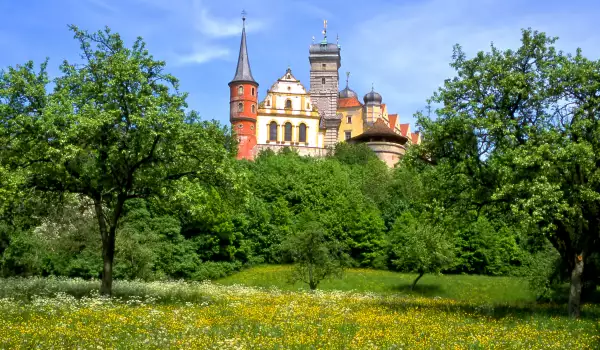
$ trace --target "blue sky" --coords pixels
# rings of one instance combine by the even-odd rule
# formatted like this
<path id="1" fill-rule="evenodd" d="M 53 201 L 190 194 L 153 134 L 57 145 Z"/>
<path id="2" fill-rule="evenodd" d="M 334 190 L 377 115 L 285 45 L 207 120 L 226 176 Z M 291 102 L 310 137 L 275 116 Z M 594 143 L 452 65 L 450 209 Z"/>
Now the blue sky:
<path id="1" fill-rule="evenodd" d="M 188 104 L 205 119 L 215 119 L 228 124 L 228 83 L 234 75 L 241 31 L 240 11 L 246 9 L 249 52 L 253 75 L 260 85 L 260 96 L 264 97 L 266 90 L 290 66 L 298 79 L 308 84 L 308 49 L 313 35 L 320 41 L 323 19 L 327 19 L 330 42 L 338 35 L 342 50 L 341 85 L 343 89 L 345 72 L 351 71 L 350 86 L 362 97 L 374 83 L 375 90 L 381 93 L 390 113 L 400 113 L 401 122 L 414 123 L 413 112 L 424 108 L 426 100 L 441 83 L 453 73 L 449 65 L 453 45 L 459 42 L 470 55 L 480 50 L 487 50 L 491 42 L 501 48 L 514 48 L 518 46 L 521 28 L 529 27 L 560 37 L 557 47 L 572 52 L 579 46 L 589 58 L 597 59 L 600 54 L 600 32 L 597 25 L 600 18 L 600 2 L 596 0 L 545 1 L 509 0 L 370 0 L 363 1 L 258 0 L 0 0 L 0 67 L 12 66 L 30 60 L 40 62 L 50 57 L 50 74 L 57 74 L 57 67 L 64 59 L 75 61 L 79 57 L 78 47 L 66 25 L 75 24 L 82 28 L 95 31 L 107 25 L 130 42 L 142 35 L 154 57 L 167 61 L 168 70 L 180 79 L 182 90 L 189 93 Z"/>

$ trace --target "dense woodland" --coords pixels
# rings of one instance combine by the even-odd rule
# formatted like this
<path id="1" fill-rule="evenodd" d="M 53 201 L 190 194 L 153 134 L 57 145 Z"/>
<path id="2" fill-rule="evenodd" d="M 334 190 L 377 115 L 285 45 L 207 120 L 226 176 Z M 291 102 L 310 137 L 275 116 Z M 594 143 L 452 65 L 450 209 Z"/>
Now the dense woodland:
<path id="1" fill-rule="evenodd" d="M 389 169 L 364 145 L 338 144 L 324 159 L 301 157 L 291 149 L 278 154 L 263 152 L 252 162 L 235 160 L 236 139 L 229 128 L 200 118 L 198 112 L 189 111 L 175 78 L 166 73 L 166 64 L 151 57 L 140 38 L 130 47 L 108 29 L 92 34 L 71 26 L 81 50 L 81 59 L 60 64 L 61 75 L 51 80 L 46 70 L 48 62 L 37 65 L 31 62 L 6 68 L 0 75 L 0 271 L 3 276 L 65 276 L 102 279 L 102 293 L 110 294 L 113 279 L 215 279 L 256 264 L 293 262 L 303 241 L 300 232 L 317 233 L 319 252 L 336 255 L 343 265 L 412 272 L 419 276 L 430 272 L 524 276 L 542 300 L 569 300 L 570 315 L 579 316 L 580 303 L 596 290 L 600 273 L 599 207 L 600 203 L 600 61 L 587 60 L 579 51 L 571 55 L 554 49 L 555 39 L 531 30 L 524 30 L 520 47 L 504 51 L 494 47 L 469 59 L 456 45 L 451 65 L 456 72 L 428 101 L 430 113 L 417 113 L 423 144 L 412 147 L 395 169 Z"/>

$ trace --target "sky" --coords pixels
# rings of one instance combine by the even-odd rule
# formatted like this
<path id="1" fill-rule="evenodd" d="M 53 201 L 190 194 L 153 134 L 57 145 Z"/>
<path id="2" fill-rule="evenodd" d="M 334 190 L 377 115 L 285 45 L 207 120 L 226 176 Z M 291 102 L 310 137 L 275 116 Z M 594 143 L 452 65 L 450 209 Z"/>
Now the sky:
<path id="1" fill-rule="evenodd" d="M 428 97 L 454 72 L 449 65 L 454 44 L 460 44 L 469 57 L 489 48 L 491 43 L 500 49 L 518 48 L 522 28 L 532 28 L 560 38 L 557 47 L 570 53 L 581 47 L 585 56 L 597 60 L 600 55 L 600 32 L 597 25 L 600 18 L 600 0 L 369 0 L 227 0 L 0 0 L 0 69 L 32 60 L 38 64 L 48 57 L 50 77 L 59 74 L 58 67 L 63 60 L 74 61 L 79 60 L 79 47 L 66 25 L 74 24 L 85 30 L 96 31 L 107 26 L 120 34 L 130 46 L 136 38 L 141 35 L 154 58 L 167 61 L 167 71 L 179 79 L 181 90 L 189 93 L 188 108 L 198 111 L 203 119 L 213 119 L 229 124 L 229 82 L 235 74 L 242 25 L 241 11 L 247 11 L 247 41 L 252 72 L 259 85 L 259 99 L 264 98 L 267 89 L 290 67 L 295 75 L 308 89 L 309 75 L 308 48 L 314 36 L 317 42 L 322 39 L 323 20 L 327 18 L 329 42 L 335 42 L 337 35 L 341 46 L 340 90 L 345 87 L 345 73 L 350 71 L 350 86 L 361 97 L 373 87 L 382 95 L 390 113 L 399 113 L 401 123 L 411 123 L 414 132 L 414 113 L 425 108 Z"/>

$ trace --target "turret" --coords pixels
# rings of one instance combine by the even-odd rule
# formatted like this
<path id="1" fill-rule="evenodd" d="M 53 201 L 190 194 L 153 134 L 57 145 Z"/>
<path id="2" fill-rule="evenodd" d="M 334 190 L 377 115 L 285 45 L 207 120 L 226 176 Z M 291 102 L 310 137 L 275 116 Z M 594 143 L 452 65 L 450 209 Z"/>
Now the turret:
<path id="1" fill-rule="evenodd" d="M 237 157 L 239 159 L 253 159 L 253 150 L 257 143 L 256 136 L 256 124 L 258 105 L 258 88 L 259 84 L 254 80 L 250 67 L 247 49 L 245 27 L 245 16 L 242 16 L 243 25 L 241 41 L 237 67 L 235 75 L 232 81 L 228 84 L 230 88 L 230 121 L 239 143 Z"/>

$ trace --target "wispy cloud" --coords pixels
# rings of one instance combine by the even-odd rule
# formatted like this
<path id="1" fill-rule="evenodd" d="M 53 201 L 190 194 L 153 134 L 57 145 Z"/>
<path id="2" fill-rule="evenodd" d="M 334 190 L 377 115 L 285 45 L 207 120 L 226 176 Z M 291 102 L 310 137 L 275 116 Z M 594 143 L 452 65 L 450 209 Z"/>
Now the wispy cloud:
<path id="1" fill-rule="evenodd" d="M 177 65 L 205 64 L 215 60 L 229 59 L 234 60 L 233 55 L 226 40 L 232 37 L 240 35 L 242 25 L 240 15 L 236 12 L 228 11 L 226 16 L 216 14 L 217 7 L 215 1 L 189 0 L 124 0 L 113 5 L 106 0 L 86 0 L 82 6 L 86 6 L 89 13 L 98 22 L 112 22 L 117 24 L 116 31 L 134 33 L 141 36 L 158 47 L 155 51 Z M 258 18 L 252 18 L 247 25 L 247 32 L 259 32 L 265 28 L 265 22 Z M 97 13 L 98 8 L 102 9 L 106 13 Z"/>
<path id="2" fill-rule="evenodd" d="M 227 48 L 213 47 L 205 47 L 203 48 L 199 48 L 192 53 L 179 55 L 176 62 L 178 65 L 195 64 L 203 64 L 216 59 L 220 59 L 229 56 L 230 52 Z"/>
<path id="3" fill-rule="evenodd" d="M 532 27 L 556 35 L 565 37 L 569 45 L 573 39 L 592 48 L 599 47 L 600 38 L 591 27 L 593 13 L 574 13 L 546 7 L 546 13 L 540 13 L 537 7 L 524 7 L 517 0 L 426 0 L 403 5 L 387 4 L 380 7 L 381 13 L 356 25 L 356 29 L 343 43 L 343 61 L 352 74 L 351 86 L 364 93 L 374 82 L 375 90 L 381 93 L 392 112 L 399 112 L 404 121 L 413 122 L 412 113 L 424 108 L 427 99 L 453 72 L 449 65 L 454 44 L 459 43 L 468 54 L 472 55 L 481 50 L 488 50 L 491 43 L 502 49 L 518 47 L 522 28 Z"/>
<path id="4" fill-rule="evenodd" d="M 114 13 L 118 12 L 117 8 L 107 3 L 106 1 L 102 0 L 86 0 L 87 2 L 96 7 L 104 10 L 110 12 Z"/>
<path id="5" fill-rule="evenodd" d="M 193 3 L 193 9 L 196 14 L 195 29 L 199 32 L 211 38 L 221 38 L 234 36 L 238 36 L 240 33 L 240 17 L 230 18 L 220 18 L 211 13 L 201 0 L 195 0 Z M 264 22 L 257 20 L 252 20 L 247 26 L 246 30 L 249 32 L 260 31 L 264 26 Z"/>

